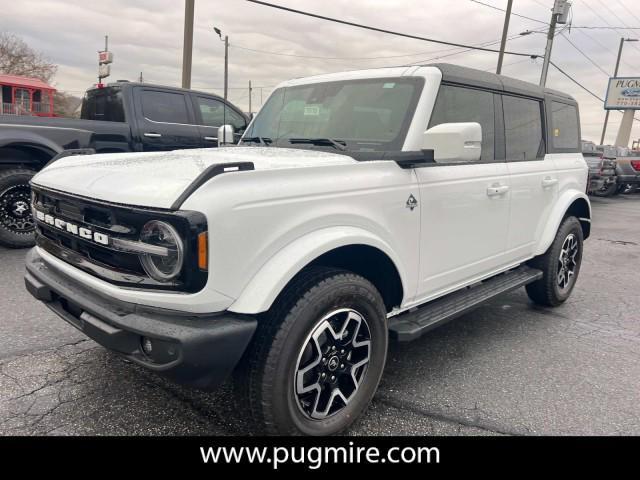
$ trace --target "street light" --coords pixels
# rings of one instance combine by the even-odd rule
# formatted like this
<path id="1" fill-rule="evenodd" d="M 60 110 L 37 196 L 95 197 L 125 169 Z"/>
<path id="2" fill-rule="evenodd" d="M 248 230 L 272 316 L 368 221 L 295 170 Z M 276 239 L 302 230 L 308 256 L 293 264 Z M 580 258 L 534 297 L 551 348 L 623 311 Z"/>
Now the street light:
<path id="1" fill-rule="evenodd" d="M 224 41 L 225 45 L 225 49 L 224 72 L 224 99 L 226 103 L 228 94 L 228 48 L 229 44 L 227 35 L 225 35 L 223 40 L 222 32 L 218 27 L 213 27 L 214 32 L 219 36 L 221 41 Z"/>
<path id="2" fill-rule="evenodd" d="M 622 37 L 620 40 L 619 48 L 614 72 L 613 77 L 617 77 L 624 42 L 636 42 L 639 40 L 635 38 L 626 38 Z M 607 127 L 610 110 L 607 110 L 605 116 L 602 134 L 600 144 L 603 145 L 604 143 Z"/>

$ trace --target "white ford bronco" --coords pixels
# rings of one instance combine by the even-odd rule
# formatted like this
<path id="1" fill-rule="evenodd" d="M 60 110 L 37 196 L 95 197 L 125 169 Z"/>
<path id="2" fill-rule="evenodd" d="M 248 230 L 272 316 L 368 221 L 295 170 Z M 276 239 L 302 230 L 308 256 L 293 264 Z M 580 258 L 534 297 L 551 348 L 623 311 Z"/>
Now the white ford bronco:
<path id="1" fill-rule="evenodd" d="M 32 181 L 32 203 L 37 226 L 37 246 L 28 253 L 25 282 L 32 295 L 98 343 L 147 368 L 183 384 L 207 390 L 232 377 L 238 401 L 265 432 L 291 434 L 332 434 L 349 426 L 371 402 L 384 369 L 389 338 L 406 342 L 498 295 L 524 285 L 533 303 L 554 307 L 566 301 L 575 286 L 581 263 L 583 240 L 589 236 L 591 213 L 587 195 L 587 167 L 581 153 L 578 106 L 570 96 L 509 78 L 456 66 L 435 64 L 330 74 L 284 82 L 276 89 L 244 133 L 240 145 L 216 149 L 114 154 L 61 158 L 37 174 Z M 221 125 L 217 141 L 223 144 L 232 127 Z"/>

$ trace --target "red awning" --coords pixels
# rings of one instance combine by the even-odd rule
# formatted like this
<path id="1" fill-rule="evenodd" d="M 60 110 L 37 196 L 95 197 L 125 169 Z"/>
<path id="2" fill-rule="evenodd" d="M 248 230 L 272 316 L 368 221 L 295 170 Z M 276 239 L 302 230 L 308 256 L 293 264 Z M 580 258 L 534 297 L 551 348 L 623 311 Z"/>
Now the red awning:
<path id="1" fill-rule="evenodd" d="M 14 75 L 4 75 L 0 74 L 0 85 L 5 85 L 39 89 L 55 91 L 55 88 L 42 81 L 38 79 Z"/>

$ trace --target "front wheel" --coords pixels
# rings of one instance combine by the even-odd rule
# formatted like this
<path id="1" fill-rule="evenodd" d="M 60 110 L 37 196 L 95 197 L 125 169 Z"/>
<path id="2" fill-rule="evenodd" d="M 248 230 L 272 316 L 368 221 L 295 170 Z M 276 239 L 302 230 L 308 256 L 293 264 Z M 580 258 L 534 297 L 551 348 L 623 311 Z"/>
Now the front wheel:
<path id="1" fill-rule="evenodd" d="M 11 248 L 23 248 L 33 246 L 35 234 L 35 225 L 30 206 L 30 180 L 36 173 L 31 170 L 18 168 L 0 171 L 0 245 Z"/>
<path id="2" fill-rule="evenodd" d="M 615 195 L 619 193 L 618 186 L 615 182 L 611 183 L 607 184 L 609 185 L 604 186 L 600 189 L 593 192 L 595 196 L 602 197 L 609 197 Z"/>
<path id="3" fill-rule="evenodd" d="M 583 235 L 582 228 L 578 219 L 572 216 L 564 219 L 559 228 L 552 244 L 545 254 L 535 258 L 530 263 L 530 265 L 543 271 L 543 278 L 526 286 L 527 294 L 535 303 L 546 306 L 557 306 L 568 299 L 577 281 L 581 265 L 583 246 Z"/>
<path id="4" fill-rule="evenodd" d="M 379 293 L 371 283 L 362 277 L 346 271 L 319 267 L 314 267 L 302 272 L 285 290 L 272 309 L 261 319 L 243 363 L 236 375 L 236 395 L 249 409 L 253 419 L 269 433 L 280 434 L 329 435 L 342 431 L 361 415 L 372 399 L 381 377 L 386 359 L 388 337 L 385 306 Z"/>

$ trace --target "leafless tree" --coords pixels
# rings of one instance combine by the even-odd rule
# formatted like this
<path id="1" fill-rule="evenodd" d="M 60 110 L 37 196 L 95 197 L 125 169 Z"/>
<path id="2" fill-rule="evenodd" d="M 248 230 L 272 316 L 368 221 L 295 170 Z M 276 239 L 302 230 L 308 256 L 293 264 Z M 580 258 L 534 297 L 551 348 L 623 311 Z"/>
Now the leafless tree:
<path id="1" fill-rule="evenodd" d="M 48 83 L 53 79 L 57 70 L 57 66 L 44 57 L 41 53 L 33 49 L 28 45 L 19 37 L 13 34 L 4 32 L 0 32 L 0 73 L 18 75 L 36 78 Z"/>

